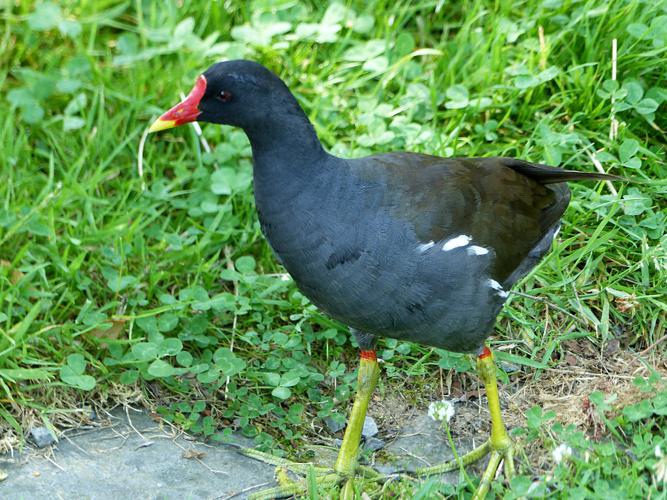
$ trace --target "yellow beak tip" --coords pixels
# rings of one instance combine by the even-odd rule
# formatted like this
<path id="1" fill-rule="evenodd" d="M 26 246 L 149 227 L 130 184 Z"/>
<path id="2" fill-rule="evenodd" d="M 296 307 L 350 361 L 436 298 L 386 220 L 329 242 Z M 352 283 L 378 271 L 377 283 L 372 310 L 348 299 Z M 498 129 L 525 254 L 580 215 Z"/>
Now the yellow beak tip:
<path id="1" fill-rule="evenodd" d="M 157 119 L 149 128 L 147 132 L 152 133 L 176 127 L 176 120 L 167 120 Z"/>

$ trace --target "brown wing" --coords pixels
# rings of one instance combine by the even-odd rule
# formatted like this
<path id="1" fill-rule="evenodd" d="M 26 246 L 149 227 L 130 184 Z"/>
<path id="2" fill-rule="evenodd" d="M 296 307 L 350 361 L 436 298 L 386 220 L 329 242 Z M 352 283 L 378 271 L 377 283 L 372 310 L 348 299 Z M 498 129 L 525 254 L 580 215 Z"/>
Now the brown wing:
<path id="1" fill-rule="evenodd" d="M 390 206 L 396 217 L 410 219 L 421 242 L 437 241 L 462 234 L 471 236 L 476 245 L 482 245 L 495 251 L 496 257 L 493 273 L 495 279 L 503 284 L 515 272 L 549 232 L 554 230 L 569 201 L 569 190 L 565 184 L 546 185 L 530 176 L 532 169 L 553 181 L 549 173 L 563 170 L 502 158 L 447 158 L 408 153 L 391 153 L 368 158 L 363 168 L 374 176 L 384 177 L 388 188 L 384 204 Z"/>

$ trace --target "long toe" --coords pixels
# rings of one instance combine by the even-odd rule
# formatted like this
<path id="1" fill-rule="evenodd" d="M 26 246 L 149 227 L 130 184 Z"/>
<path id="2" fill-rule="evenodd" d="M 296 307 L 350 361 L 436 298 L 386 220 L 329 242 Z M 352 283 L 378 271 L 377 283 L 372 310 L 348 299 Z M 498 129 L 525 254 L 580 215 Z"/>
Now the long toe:
<path id="1" fill-rule="evenodd" d="M 428 476 L 447 473 L 474 463 L 482 459 L 491 452 L 491 443 L 489 439 L 486 442 L 469 452 L 452 460 L 434 466 L 418 468 L 413 473 L 418 476 Z"/>
<path id="2" fill-rule="evenodd" d="M 490 488 L 490 485 L 497 475 L 501 467 L 504 469 L 505 478 L 509 481 L 514 475 L 514 447 L 511 445 L 501 450 L 491 450 L 489 462 L 482 477 L 479 485 L 473 496 L 473 500 L 483 500 L 486 496 Z"/>

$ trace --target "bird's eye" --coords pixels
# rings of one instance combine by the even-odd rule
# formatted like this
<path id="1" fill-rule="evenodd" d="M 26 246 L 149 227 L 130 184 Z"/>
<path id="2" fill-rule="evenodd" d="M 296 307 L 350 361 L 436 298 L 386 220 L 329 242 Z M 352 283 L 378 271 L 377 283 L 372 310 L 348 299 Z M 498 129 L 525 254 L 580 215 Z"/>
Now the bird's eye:
<path id="1" fill-rule="evenodd" d="M 217 97 L 221 102 L 225 103 L 231 101 L 232 97 L 232 96 L 231 92 L 224 90 L 219 93 Z"/>

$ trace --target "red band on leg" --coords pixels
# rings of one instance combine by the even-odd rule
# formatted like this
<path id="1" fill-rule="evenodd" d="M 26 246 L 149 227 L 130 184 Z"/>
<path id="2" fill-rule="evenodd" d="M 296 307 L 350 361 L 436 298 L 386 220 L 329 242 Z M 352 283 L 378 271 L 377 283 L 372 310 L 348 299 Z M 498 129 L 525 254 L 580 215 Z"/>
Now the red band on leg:
<path id="1" fill-rule="evenodd" d="M 491 356 L 492 354 L 491 350 L 486 346 L 484 346 L 484 347 L 481 354 L 479 356 L 480 359 L 483 359 Z"/>
<path id="2" fill-rule="evenodd" d="M 377 361 L 376 351 L 374 350 L 361 350 L 360 353 L 360 358 L 373 361 Z"/>

